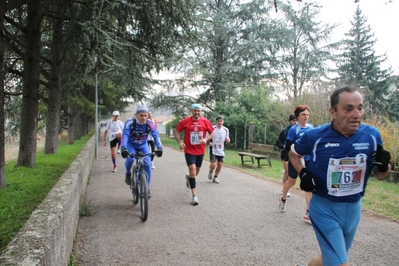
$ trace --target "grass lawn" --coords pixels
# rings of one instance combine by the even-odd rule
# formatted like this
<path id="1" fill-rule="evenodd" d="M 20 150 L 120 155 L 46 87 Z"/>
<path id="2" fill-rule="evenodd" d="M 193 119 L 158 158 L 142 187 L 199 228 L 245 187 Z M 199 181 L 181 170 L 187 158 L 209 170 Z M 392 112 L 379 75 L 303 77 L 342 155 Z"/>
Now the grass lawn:
<path id="1" fill-rule="evenodd" d="M 0 252 L 2 251 L 27 221 L 31 214 L 44 199 L 49 192 L 58 181 L 61 175 L 67 170 L 69 166 L 75 159 L 87 142 L 93 133 L 92 132 L 78 140 L 76 140 L 72 146 L 65 143 L 60 143 L 57 154 L 46 154 L 42 151 L 37 152 L 36 165 L 30 168 L 22 167 L 15 167 L 16 160 L 11 161 L 6 164 L 6 178 L 7 184 L 6 188 L 0 190 Z"/>
<path id="2" fill-rule="evenodd" d="M 383 181 L 379 181 L 374 178 L 369 178 L 365 195 L 362 200 L 364 209 L 371 212 L 392 218 L 399 221 L 399 183 L 390 183 Z M 263 167 L 259 168 L 255 166 L 248 164 L 242 167 L 240 156 L 238 156 L 236 150 L 232 149 L 228 149 L 224 151 L 226 155 L 225 157 L 224 164 L 237 168 L 265 179 L 270 179 L 280 181 L 283 168 L 280 160 L 272 160 L 272 167 Z M 164 145 L 178 149 L 178 145 L 174 138 L 163 136 L 161 138 L 163 145 Z M 299 189 L 299 182 L 294 186 Z"/>

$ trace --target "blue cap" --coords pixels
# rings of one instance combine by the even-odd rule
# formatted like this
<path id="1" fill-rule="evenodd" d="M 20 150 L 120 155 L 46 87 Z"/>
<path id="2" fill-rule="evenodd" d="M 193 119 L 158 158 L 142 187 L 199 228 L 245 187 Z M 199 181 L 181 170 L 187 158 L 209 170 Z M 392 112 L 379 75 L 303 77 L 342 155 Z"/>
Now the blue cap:
<path id="1" fill-rule="evenodd" d="M 138 106 L 136 110 L 136 115 L 143 112 L 148 113 L 148 108 L 145 106 Z"/>
<path id="2" fill-rule="evenodd" d="M 198 103 L 194 103 L 193 105 L 192 103 L 191 109 L 200 108 L 198 109 L 202 110 L 202 105 Z"/>

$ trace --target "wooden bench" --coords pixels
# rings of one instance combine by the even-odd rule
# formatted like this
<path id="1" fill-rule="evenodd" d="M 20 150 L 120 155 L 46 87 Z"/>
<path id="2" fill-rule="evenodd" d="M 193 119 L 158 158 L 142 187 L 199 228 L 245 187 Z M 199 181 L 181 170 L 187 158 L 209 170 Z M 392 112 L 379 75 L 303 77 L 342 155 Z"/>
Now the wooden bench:
<path id="1" fill-rule="evenodd" d="M 237 152 L 241 157 L 241 161 L 244 166 L 244 162 L 252 162 L 253 165 L 254 163 L 254 159 L 256 159 L 258 163 L 258 167 L 262 166 L 260 162 L 260 160 L 265 159 L 268 163 L 262 165 L 267 165 L 271 167 L 271 162 L 270 155 L 273 151 L 275 146 L 271 145 L 262 144 L 254 143 L 249 143 L 248 149 L 249 151 L 247 152 L 243 151 Z M 250 160 L 244 160 L 244 156 L 245 158 L 246 156 L 250 157 Z"/>

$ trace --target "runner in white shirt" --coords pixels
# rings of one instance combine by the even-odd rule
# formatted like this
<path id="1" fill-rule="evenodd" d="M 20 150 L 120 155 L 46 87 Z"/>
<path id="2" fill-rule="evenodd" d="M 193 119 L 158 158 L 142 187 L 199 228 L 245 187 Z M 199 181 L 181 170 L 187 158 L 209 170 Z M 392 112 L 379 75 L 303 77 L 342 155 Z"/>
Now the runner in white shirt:
<path id="1" fill-rule="evenodd" d="M 216 125 L 214 126 L 213 137 L 211 141 L 209 141 L 210 164 L 208 176 L 208 179 L 215 183 L 219 184 L 218 176 L 221 170 L 223 163 L 225 154 L 224 149 L 224 143 L 230 143 L 229 133 L 229 129 L 223 126 L 224 120 L 223 116 L 219 115 L 216 119 Z M 213 177 L 213 171 L 216 167 L 215 175 Z"/>
<path id="2" fill-rule="evenodd" d="M 107 144 L 107 135 L 108 131 L 110 132 L 109 136 L 109 140 L 111 151 L 111 157 L 113 165 L 113 169 L 112 172 L 116 172 L 117 168 L 116 161 L 116 147 L 119 142 L 120 144 L 120 141 L 122 137 L 122 132 L 124 127 L 124 123 L 122 121 L 118 120 L 119 115 L 120 115 L 118 111 L 114 111 L 112 114 L 112 119 L 108 121 L 108 122 L 105 128 L 104 137 L 103 139 L 105 147 Z"/>

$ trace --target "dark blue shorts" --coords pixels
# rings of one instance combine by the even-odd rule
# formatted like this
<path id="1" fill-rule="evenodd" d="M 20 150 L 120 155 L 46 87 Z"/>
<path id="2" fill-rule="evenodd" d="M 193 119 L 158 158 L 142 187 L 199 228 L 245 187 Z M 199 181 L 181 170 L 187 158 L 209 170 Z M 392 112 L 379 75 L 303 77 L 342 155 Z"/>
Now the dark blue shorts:
<path id="1" fill-rule="evenodd" d="M 298 175 L 298 173 L 294 167 L 293 166 L 291 162 L 289 160 L 288 165 L 288 175 L 290 178 L 297 179 Z"/>
<path id="2" fill-rule="evenodd" d="M 194 155 L 185 153 L 185 157 L 187 165 L 188 166 L 195 164 L 199 169 L 202 165 L 203 159 L 204 158 L 204 154 L 200 155 Z"/>
<path id="3" fill-rule="evenodd" d="M 116 138 L 111 141 L 110 142 L 110 148 L 116 147 L 118 142 L 118 138 Z"/>

